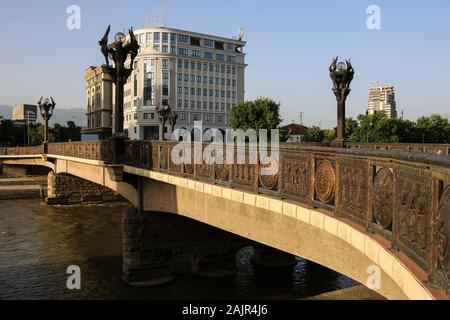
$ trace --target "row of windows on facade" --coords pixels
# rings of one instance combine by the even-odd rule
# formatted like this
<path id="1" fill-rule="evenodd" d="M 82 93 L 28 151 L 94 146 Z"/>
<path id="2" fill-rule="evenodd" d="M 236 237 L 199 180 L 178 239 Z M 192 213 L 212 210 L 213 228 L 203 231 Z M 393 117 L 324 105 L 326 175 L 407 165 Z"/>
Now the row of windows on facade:
<path id="1" fill-rule="evenodd" d="M 170 39 L 170 44 L 177 44 L 177 38 L 179 43 L 182 43 L 211 48 L 221 49 L 225 49 L 233 52 L 236 48 L 234 44 L 230 43 L 225 44 L 218 42 L 219 45 L 217 46 L 215 41 L 210 39 L 199 39 L 194 37 L 192 38 L 186 35 L 179 35 L 172 33 L 149 32 L 147 33 L 138 34 L 137 37 L 139 44 L 150 43 L 159 43 L 168 44 Z"/>
<path id="2" fill-rule="evenodd" d="M 236 87 L 237 83 L 238 82 L 234 79 L 217 78 L 204 76 L 193 75 L 178 73 L 177 78 L 178 81 L 191 82 L 195 82 L 201 84 L 201 83 L 206 84 L 215 85 L 213 84 L 220 85 L 225 86 L 225 85 L 230 87 L 231 86 Z"/>
<path id="3" fill-rule="evenodd" d="M 188 69 L 202 71 L 206 71 L 226 74 L 231 74 L 235 75 L 236 73 L 236 67 L 234 66 L 228 66 L 217 64 L 202 62 L 204 63 L 200 62 L 185 60 L 179 59 L 177 61 L 177 65 L 178 69 Z"/>
<path id="4" fill-rule="evenodd" d="M 207 89 L 183 87 L 178 87 L 177 89 L 177 93 L 179 94 L 203 96 L 206 97 L 209 95 L 211 97 L 222 98 L 226 98 L 230 99 L 231 98 L 236 99 L 237 96 L 236 91 L 213 90 L 211 89 L 209 90 Z"/>
<path id="5" fill-rule="evenodd" d="M 178 99 L 177 102 L 177 108 L 179 109 L 183 108 L 186 109 L 191 108 L 189 109 L 205 110 L 226 111 L 224 110 L 231 111 L 229 110 L 237 104 L 234 103 L 216 102 L 206 101 L 186 100 Z"/>
<path id="6" fill-rule="evenodd" d="M 204 114 L 204 120 L 208 122 L 212 121 L 213 117 L 214 116 L 215 116 L 216 122 L 223 122 L 224 116 L 225 115 L 219 114 L 214 115 L 212 114 Z M 143 120 L 154 120 L 155 118 L 155 114 L 153 113 L 143 113 Z M 137 113 L 133 114 L 134 115 L 129 114 L 125 116 L 126 121 L 131 121 L 132 119 L 137 120 L 139 120 L 139 117 Z M 195 121 L 201 121 L 202 119 L 202 114 L 198 113 L 193 113 L 192 116 L 192 120 Z M 187 113 L 183 112 L 182 111 L 179 115 L 181 121 L 186 121 L 187 119 Z"/>

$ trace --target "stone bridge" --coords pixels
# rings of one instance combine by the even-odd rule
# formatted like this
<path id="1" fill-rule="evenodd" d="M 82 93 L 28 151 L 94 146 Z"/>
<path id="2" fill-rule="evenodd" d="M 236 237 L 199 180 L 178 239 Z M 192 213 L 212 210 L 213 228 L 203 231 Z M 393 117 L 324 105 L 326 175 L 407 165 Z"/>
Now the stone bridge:
<path id="1" fill-rule="evenodd" d="M 400 151 L 391 147 L 378 150 L 364 146 L 351 146 L 341 149 L 326 147 L 294 145 L 280 145 L 279 171 L 270 176 L 260 175 L 261 164 L 243 164 L 174 164 L 170 155 L 175 143 L 138 141 L 127 142 L 124 165 L 111 165 L 112 151 L 110 141 L 94 142 L 49 144 L 49 154 L 42 154 L 42 148 L 9 148 L 0 150 L 0 162 L 5 166 L 44 166 L 51 170 L 50 175 L 66 174 L 87 180 L 120 194 L 134 206 L 124 213 L 123 225 L 124 241 L 124 279 L 130 282 L 164 281 L 181 272 L 191 272 L 210 276 L 233 266 L 235 252 L 249 243 L 256 246 L 260 263 L 268 256 L 279 258 L 283 256 L 280 252 L 302 257 L 320 264 L 367 285 L 370 270 L 380 270 L 381 284 L 373 289 L 388 299 L 449 299 L 450 289 L 450 158 L 444 153 L 431 149 Z"/>

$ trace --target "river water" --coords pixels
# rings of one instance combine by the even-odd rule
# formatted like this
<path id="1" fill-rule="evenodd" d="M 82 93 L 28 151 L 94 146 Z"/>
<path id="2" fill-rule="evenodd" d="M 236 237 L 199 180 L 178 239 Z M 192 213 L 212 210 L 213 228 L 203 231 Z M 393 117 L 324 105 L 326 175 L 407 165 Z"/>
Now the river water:
<path id="1" fill-rule="evenodd" d="M 354 281 L 313 263 L 300 259 L 295 267 L 278 269 L 256 269 L 249 263 L 253 249 L 243 249 L 238 255 L 237 263 L 238 271 L 233 277 L 218 279 L 206 279 L 193 276 L 180 276 L 171 284 L 155 288 L 134 288 L 121 281 L 122 248 L 121 227 L 121 216 L 127 204 L 119 203 L 91 206 L 49 207 L 37 200 L 25 200 L 13 201 L 0 201 L 0 299 L 297 299 L 356 285 Z M 69 276 L 66 272 L 70 265 L 78 265 L 81 270 L 81 290 L 72 291 L 67 289 L 66 283 Z"/>

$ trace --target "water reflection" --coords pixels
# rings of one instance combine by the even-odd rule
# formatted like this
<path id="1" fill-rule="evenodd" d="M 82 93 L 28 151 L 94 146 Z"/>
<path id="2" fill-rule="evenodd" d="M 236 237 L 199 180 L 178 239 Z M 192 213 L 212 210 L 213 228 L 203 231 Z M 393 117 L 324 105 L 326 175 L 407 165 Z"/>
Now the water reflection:
<path id="1" fill-rule="evenodd" d="M 191 276 L 179 276 L 174 283 L 158 288 L 136 288 L 128 286 L 121 281 L 122 254 L 121 223 L 121 215 L 127 204 L 113 204 L 98 206 L 74 207 L 48 207 L 35 200 L 24 200 L 20 201 L 0 201 L 0 299 L 188 299 L 263 299 L 283 299 L 300 298 L 354 285 L 353 281 L 334 272 L 299 258 L 296 267 L 274 269 L 254 268 L 250 261 L 253 254 L 253 248 L 244 248 L 237 256 L 238 271 L 233 277 L 221 279 L 208 279 Z M 82 273 L 82 291 L 69 291 L 66 287 L 66 270 L 69 265 L 79 265 Z"/>

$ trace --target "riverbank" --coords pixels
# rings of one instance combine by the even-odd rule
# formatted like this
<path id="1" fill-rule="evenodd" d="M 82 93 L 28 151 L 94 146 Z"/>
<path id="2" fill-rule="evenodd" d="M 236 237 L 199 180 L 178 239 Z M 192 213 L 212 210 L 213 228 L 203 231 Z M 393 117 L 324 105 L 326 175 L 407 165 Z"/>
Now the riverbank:
<path id="1" fill-rule="evenodd" d="M 46 197 L 47 193 L 47 176 L 42 176 L 15 178 L 0 176 L 0 200 L 7 200 L 30 199 L 41 199 Z"/>

